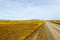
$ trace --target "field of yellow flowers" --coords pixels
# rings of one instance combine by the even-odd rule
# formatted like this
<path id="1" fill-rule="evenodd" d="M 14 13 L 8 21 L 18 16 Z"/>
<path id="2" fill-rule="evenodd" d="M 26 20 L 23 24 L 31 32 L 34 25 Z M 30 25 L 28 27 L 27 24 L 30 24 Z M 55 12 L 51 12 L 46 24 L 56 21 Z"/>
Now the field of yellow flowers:
<path id="1" fill-rule="evenodd" d="M 0 40 L 23 40 L 29 35 L 37 29 L 43 24 L 44 24 L 44 20 L 0 20 Z"/>
<path id="2" fill-rule="evenodd" d="M 48 20 L 51 22 L 58 24 L 60 24 L 60 20 Z"/>

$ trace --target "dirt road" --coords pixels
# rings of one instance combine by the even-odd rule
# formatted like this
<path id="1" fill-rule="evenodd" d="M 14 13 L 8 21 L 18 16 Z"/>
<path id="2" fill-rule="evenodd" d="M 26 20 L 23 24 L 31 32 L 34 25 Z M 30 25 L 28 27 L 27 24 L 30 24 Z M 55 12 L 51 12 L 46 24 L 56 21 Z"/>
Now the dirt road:
<path id="1" fill-rule="evenodd" d="M 24 40 L 60 40 L 60 25 L 49 22 L 46 22 L 44 25 L 39 28 L 29 36 Z"/>

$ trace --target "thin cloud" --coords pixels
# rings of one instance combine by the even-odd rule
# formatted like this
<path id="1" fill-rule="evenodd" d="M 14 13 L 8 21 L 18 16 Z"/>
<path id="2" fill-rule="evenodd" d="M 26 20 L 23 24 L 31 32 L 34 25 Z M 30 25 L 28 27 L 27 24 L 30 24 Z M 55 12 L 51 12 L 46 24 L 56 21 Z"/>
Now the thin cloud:
<path id="1" fill-rule="evenodd" d="M 59 16 L 60 18 L 59 14 L 60 16 L 60 10 L 59 12 L 60 8 L 60 1 L 58 0 L 0 0 L 0 19 L 60 19 Z"/>

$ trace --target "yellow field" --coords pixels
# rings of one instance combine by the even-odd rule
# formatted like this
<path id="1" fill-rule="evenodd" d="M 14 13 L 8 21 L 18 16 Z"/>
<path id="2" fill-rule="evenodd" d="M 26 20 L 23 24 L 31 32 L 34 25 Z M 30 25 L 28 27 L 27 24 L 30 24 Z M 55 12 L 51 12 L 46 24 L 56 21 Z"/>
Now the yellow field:
<path id="1" fill-rule="evenodd" d="M 0 40 L 23 40 L 33 32 L 37 29 L 43 24 L 44 24 L 44 21 L 42 20 L 16 20 L 18 21 L 14 20 L 10 20 L 12 21 L 6 20 L 8 21 L 4 20 L 5 21 L 0 20 Z"/>
<path id="2" fill-rule="evenodd" d="M 60 24 L 60 20 L 48 20 L 51 22 L 58 24 Z"/>

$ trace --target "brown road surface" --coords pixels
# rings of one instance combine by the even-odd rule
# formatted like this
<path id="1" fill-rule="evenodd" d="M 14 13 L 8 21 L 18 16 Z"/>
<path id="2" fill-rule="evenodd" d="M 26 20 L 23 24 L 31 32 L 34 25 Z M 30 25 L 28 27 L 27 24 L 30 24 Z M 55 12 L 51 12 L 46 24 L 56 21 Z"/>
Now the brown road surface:
<path id="1" fill-rule="evenodd" d="M 48 22 L 47 22 L 39 28 L 29 36 L 24 39 L 26 40 L 60 40 L 60 25 L 54 23 Z"/>
<path id="2" fill-rule="evenodd" d="M 54 39 L 55 40 L 60 40 L 60 25 L 58 25 L 53 23 L 47 22 L 48 27 Z"/>

